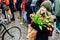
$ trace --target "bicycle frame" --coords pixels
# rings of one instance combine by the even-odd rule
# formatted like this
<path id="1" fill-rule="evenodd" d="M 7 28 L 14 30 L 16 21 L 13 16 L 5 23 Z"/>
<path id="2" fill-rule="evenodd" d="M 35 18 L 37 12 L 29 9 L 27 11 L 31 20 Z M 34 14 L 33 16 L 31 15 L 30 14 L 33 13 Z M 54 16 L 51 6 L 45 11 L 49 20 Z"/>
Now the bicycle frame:
<path id="1" fill-rule="evenodd" d="M 5 34 L 7 32 L 9 35 L 10 36 L 13 38 L 14 36 L 9 33 L 8 30 L 9 29 L 6 29 L 5 25 L 1 24 L 0 26 L 3 26 L 4 29 L 2 30 L 1 35 L 2 35 L 1 38 L 5 35 L 2 34 Z"/>

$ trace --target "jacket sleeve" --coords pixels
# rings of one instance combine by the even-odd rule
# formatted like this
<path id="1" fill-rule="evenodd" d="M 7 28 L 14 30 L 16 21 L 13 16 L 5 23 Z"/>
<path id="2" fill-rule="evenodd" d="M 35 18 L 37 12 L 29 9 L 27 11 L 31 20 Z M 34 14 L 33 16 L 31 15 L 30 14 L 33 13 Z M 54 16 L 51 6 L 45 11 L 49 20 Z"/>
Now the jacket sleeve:
<path id="1" fill-rule="evenodd" d="M 50 16 L 49 20 L 50 22 L 48 23 L 54 24 L 54 19 L 53 15 L 49 12 L 48 11 L 49 18 Z"/>

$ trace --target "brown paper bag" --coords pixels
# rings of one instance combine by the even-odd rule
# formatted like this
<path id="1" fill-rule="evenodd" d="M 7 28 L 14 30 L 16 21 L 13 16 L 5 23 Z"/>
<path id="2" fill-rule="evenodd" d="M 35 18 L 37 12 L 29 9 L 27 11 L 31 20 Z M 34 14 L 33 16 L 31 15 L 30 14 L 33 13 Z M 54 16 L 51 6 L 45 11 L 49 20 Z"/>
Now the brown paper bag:
<path id="1" fill-rule="evenodd" d="M 28 40 L 35 40 L 37 31 L 34 29 L 29 25 L 28 30 L 28 35 L 27 36 Z"/>

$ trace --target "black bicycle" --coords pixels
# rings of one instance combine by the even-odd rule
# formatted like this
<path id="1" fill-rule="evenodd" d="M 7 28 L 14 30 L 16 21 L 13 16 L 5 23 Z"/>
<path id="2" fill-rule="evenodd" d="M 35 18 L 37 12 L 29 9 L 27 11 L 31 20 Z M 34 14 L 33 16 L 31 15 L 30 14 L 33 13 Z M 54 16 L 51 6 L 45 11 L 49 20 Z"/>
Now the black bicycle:
<path id="1" fill-rule="evenodd" d="M 2 39 L 3 40 L 20 40 L 21 38 L 21 29 L 19 27 L 15 26 L 11 27 L 7 29 L 6 27 L 0 19 L 0 28 L 2 28 L 0 34 L 0 35 Z"/>

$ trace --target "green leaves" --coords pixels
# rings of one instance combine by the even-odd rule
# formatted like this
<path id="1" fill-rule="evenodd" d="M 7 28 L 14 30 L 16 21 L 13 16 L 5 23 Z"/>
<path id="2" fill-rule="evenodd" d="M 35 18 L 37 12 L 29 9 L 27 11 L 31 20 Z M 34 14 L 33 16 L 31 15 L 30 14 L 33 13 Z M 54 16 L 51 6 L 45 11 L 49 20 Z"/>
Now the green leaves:
<path id="1" fill-rule="evenodd" d="M 53 21 L 51 17 L 50 17 L 46 20 L 48 21 L 47 23 L 45 19 L 47 18 L 39 15 L 35 15 L 32 20 L 34 21 L 34 23 L 38 24 L 41 31 L 42 29 L 42 27 L 47 27 L 45 26 L 49 23 L 53 23 Z M 48 16 L 47 15 L 47 17 L 48 17 Z"/>
<path id="2" fill-rule="evenodd" d="M 40 30 L 42 30 L 42 26 L 39 25 Z"/>
<path id="3" fill-rule="evenodd" d="M 42 30 L 42 26 L 47 27 L 43 24 L 47 24 L 47 22 L 45 22 L 43 17 L 36 15 L 33 17 L 34 23 L 35 23 L 39 25 L 40 30 Z"/>
<path id="4" fill-rule="evenodd" d="M 33 18 L 33 20 L 36 24 L 37 22 L 37 21 L 39 17 L 40 16 L 35 15 Z"/>

